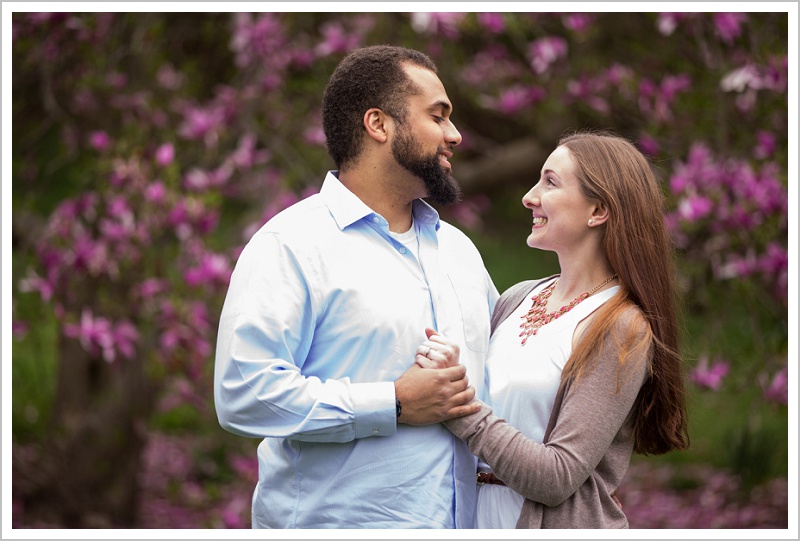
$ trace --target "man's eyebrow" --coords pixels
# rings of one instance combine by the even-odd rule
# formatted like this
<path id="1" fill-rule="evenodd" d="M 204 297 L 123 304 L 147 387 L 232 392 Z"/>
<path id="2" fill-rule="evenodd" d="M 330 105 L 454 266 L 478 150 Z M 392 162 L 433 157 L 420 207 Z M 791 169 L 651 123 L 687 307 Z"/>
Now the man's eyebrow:
<path id="1" fill-rule="evenodd" d="M 445 112 L 451 111 L 452 107 L 448 102 L 443 100 L 439 100 L 429 106 L 429 110 L 433 111 L 441 108 Z"/>

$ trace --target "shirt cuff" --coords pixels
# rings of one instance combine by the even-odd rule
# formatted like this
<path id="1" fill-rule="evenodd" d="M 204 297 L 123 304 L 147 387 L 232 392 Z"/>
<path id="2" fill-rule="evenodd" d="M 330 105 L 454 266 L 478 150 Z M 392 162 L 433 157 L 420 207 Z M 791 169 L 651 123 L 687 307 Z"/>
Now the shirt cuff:
<path id="1" fill-rule="evenodd" d="M 367 383 L 353 384 L 355 423 L 355 439 L 377 436 L 390 436 L 395 434 L 397 425 L 394 386 L 394 382 L 380 382 L 376 383 Z"/>

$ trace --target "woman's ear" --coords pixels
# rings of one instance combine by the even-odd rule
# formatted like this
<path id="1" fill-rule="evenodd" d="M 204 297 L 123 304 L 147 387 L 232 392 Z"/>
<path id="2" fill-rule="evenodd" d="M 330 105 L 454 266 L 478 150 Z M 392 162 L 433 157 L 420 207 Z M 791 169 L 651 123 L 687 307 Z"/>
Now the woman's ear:
<path id="1" fill-rule="evenodd" d="M 363 120 L 364 126 L 368 135 L 372 138 L 379 142 L 384 143 L 388 140 L 388 134 L 390 119 L 383 111 L 378 108 L 371 108 L 365 112 Z"/>
<path id="2" fill-rule="evenodd" d="M 601 202 L 597 202 L 594 208 L 588 225 L 591 227 L 592 226 L 600 225 L 606 222 L 608 218 L 608 210 L 606 206 Z"/>

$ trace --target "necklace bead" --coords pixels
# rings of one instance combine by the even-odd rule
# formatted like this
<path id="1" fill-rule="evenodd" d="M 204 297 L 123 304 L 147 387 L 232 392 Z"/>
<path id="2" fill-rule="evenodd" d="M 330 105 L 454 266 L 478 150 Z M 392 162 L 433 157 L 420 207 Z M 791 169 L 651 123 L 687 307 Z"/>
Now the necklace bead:
<path id="1" fill-rule="evenodd" d="M 565 314 L 581 302 L 605 285 L 609 283 L 618 276 L 614 274 L 590 290 L 579 295 L 569 303 L 554 311 L 547 313 L 546 310 L 548 299 L 552 294 L 559 280 L 558 278 L 554 282 L 532 297 L 532 305 L 526 314 L 520 317 L 524 320 L 520 325 L 522 331 L 519 335 L 521 339 L 521 344 L 525 345 L 529 337 L 536 334 L 541 327 Z"/>

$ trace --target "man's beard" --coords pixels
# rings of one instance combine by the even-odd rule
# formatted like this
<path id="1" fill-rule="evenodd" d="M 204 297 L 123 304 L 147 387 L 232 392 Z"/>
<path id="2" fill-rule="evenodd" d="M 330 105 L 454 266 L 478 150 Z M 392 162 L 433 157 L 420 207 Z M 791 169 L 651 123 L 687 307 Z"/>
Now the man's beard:
<path id="1" fill-rule="evenodd" d="M 448 205 L 458 202 L 461 196 L 461 190 L 459 185 L 448 169 L 440 165 L 438 151 L 430 156 L 424 156 L 417 141 L 407 128 L 399 128 L 396 139 L 392 143 L 392 155 L 399 164 L 408 171 L 423 181 L 427 191 L 427 196 L 434 204 Z"/>

